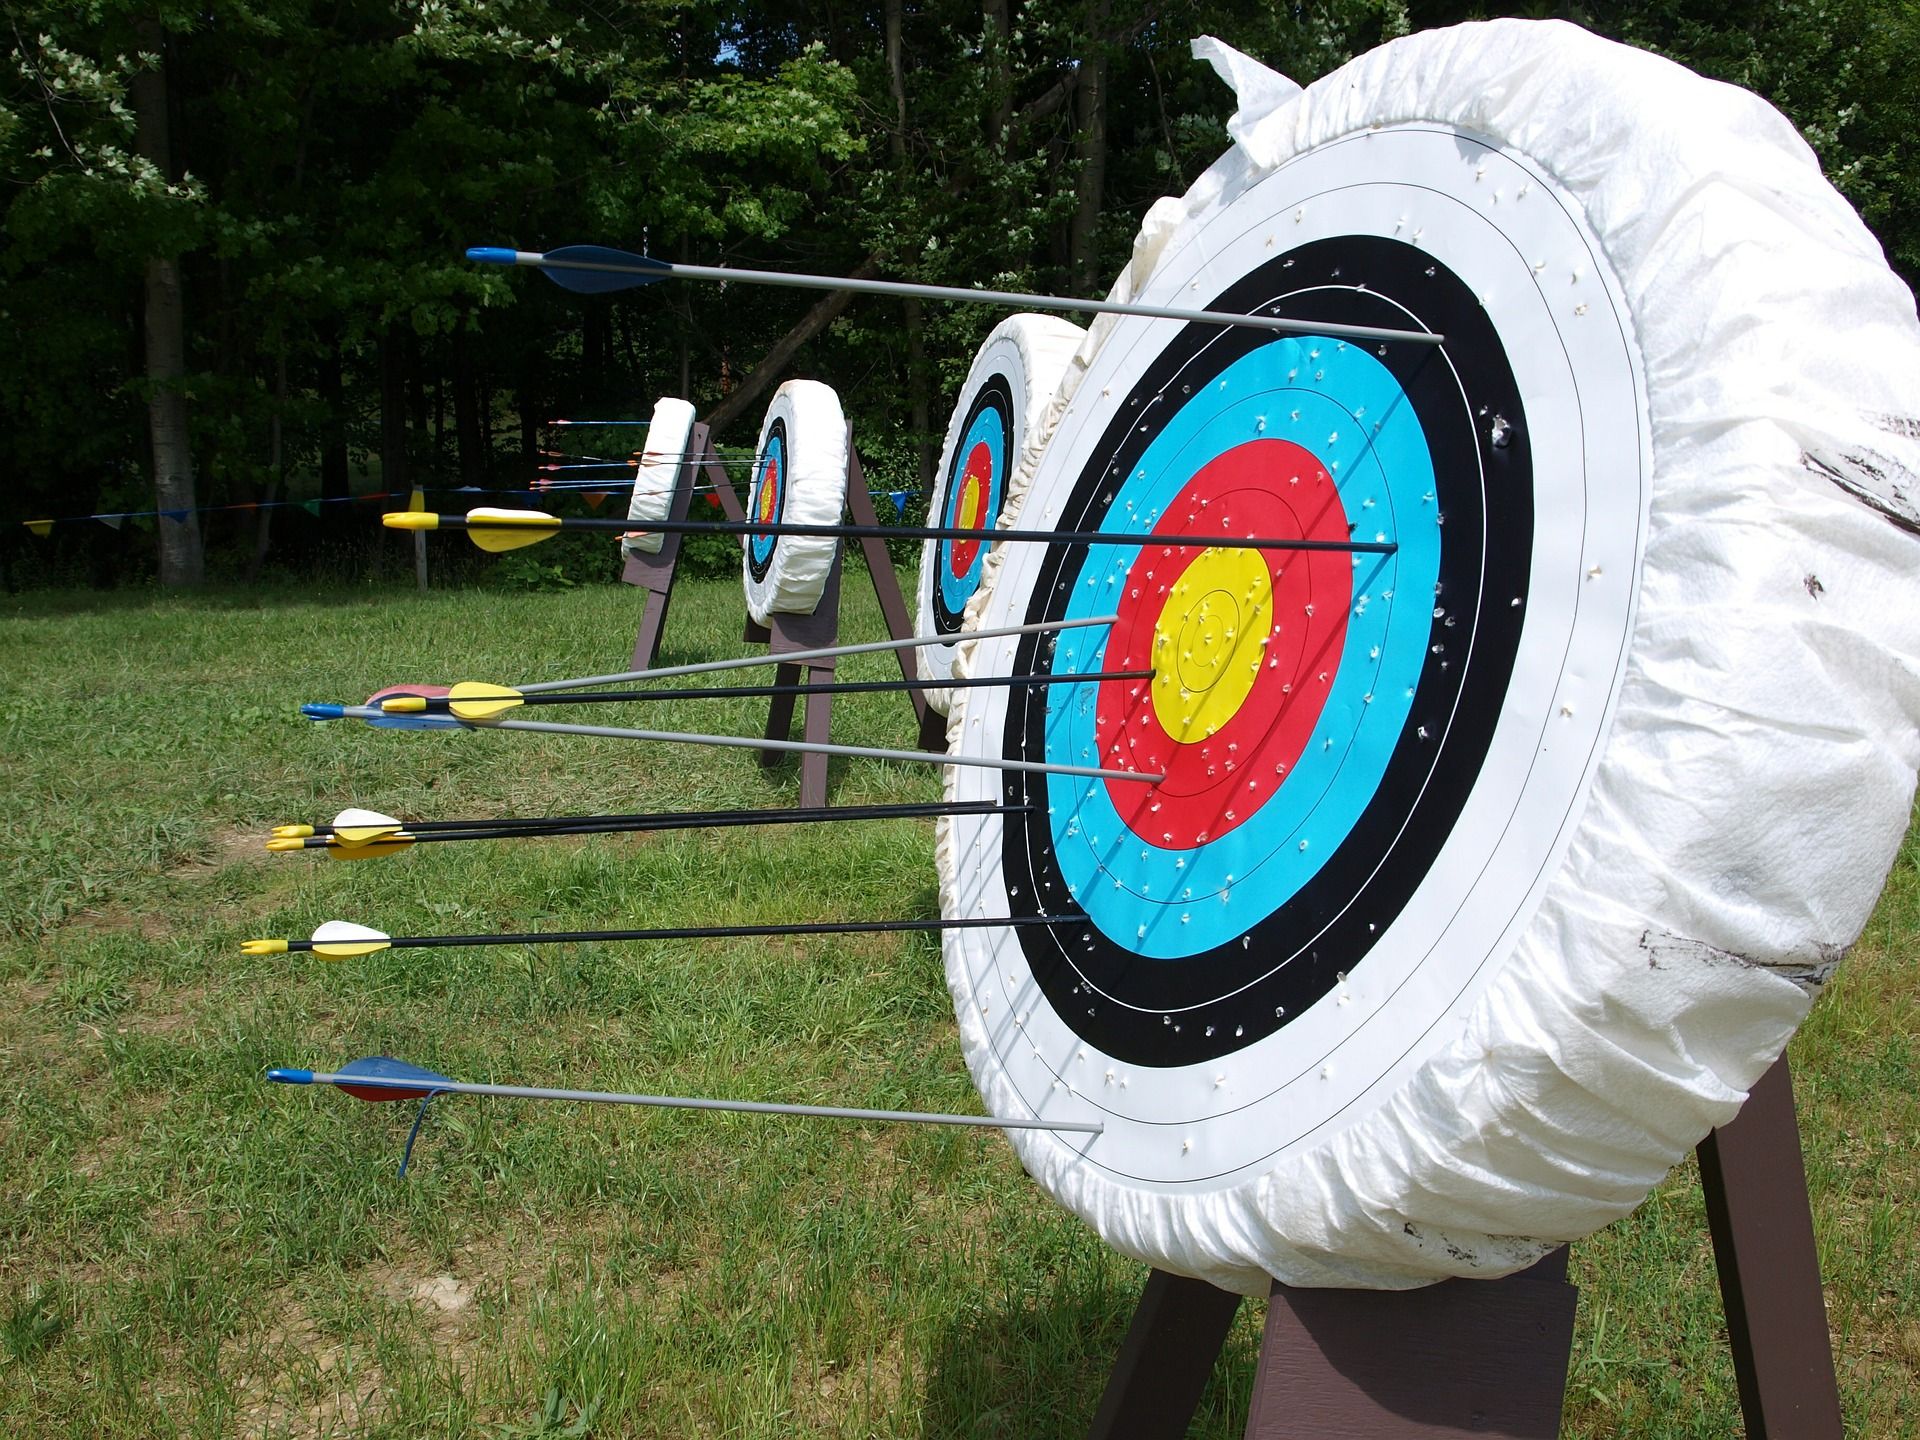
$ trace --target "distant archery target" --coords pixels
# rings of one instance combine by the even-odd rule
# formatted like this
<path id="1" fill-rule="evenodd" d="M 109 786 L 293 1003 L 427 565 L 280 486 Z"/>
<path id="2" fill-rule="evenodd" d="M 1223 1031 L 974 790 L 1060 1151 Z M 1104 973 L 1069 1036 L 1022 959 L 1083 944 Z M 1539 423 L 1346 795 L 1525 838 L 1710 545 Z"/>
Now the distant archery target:
<path id="1" fill-rule="evenodd" d="M 980 627 L 1115 615 L 1112 625 L 976 644 L 970 674 L 1069 674 L 1153 666 L 1154 679 L 955 692 L 959 750 L 1164 775 L 1158 783 L 950 773 L 951 794 L 1032 808 L 945 824 L 940 851 L 947 914 L 1080 917 L 1051 926 L 948 932 L 947 965 L 971 1065 L 989 1103 L 1013 1112 L 1102 1120 L 1103 1136 L 1016 1139 L 1030 1171 L 1124 1250 L 1195 1274 L 1287 1266 L 1257 1252 L 1203 1265 L 1181 1254 L 1256 1245 L 1209 1231 L 1171 1240 L 1165 1216 L 1204 1210 L 1390 1100 L 1498 966 L 1577 817 L 1623 661 L 1648 494 L 1643 393 L 1627 318 L 1582 218 L 1529 163 L 1453 130 L 1381 129 L 1313 150 L 1205 215 L 1173 242 L 1142 299 L 1444 334 L 1443 348 L 1121 319 L 1093 361 L 1035 473 L 1022 525 L 1140 535 L 1136 547 L 1010 546 L 989 561 Z M 1522 257 L 1578 254 L 1592 277 L 1578 325 Z M 1391 543 L 1392 554 L 1254 551 L 1224 543 L 1245 536 Z M 1476 189 L 1492 175 L 1507 196 L 1530 186 L 1536 203 L 1493 217 Z M 1583 580 L 1583 554 L 1609 557 L 1606 576 Z"/>
<path id="2" fill-rule="evenodd" d="M 638 457 L 627 517 L 639 529 L 648 521 L 667 520 L 686 458 L 691 430 L 695 420 L 695 408 L 687 401 L 672 397 L 661 397 L 653 408 L 644 448 Z M 664 536 L 656 532 L 632 538 L 623 536 L 620 543 L 623 554 L 658 554 L 664 542 Z"/>
<path id="3" fill-rule="evenodd" d="M 768 409 L 759 438 L 747 508 L 750 524 L 839 524 L 843 514 L 848 457 L 846 425 L 836 393 L 819 382 L 801 380 L 784 383 Z M 809 614 L 817 606 L 838 551 L 837 539 L 751 531 L 744 540 L 743 575 L 749 614 L 763 626 L 772 613 Z"/>
<path id="4" fill-rule="evenodd" d="M 959 394 L 949 426 L 928 511 L 932 524 L 945 528 L 994 528 L 1005 518 L 1010 482 L 1027 448 L 1044 440 L 1045 412 L 1085 334 L 1079 327 L 1054 317 L 1016 314 L 997 327 L 979 351 Z M 928 540 L 923 547 L 920 570 L 918 633 L 923 636 L 957 636 L 963 626 L 965 606 L 978 588 L 989 544 L 979 540 Z M 923 679 L 944 680 L 951 676 L 953 645 L 943 644 L 917 649 L 919 672 Z M 948 692 L 939 688 L 928 693 L 936 708 L 946 709 Z"/>

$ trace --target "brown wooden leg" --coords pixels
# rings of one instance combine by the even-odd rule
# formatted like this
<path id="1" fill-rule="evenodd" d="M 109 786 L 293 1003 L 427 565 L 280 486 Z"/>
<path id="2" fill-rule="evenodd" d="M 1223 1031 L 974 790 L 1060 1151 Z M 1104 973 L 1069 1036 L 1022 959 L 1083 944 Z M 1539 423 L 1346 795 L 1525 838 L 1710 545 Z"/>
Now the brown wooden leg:
<path id="1" fill-rule="evenodd" d="M 860 541 L 876 597 L 891 639 L 903 640 L 912 637 L 915 631 L 887 544 L 876 536 L 863 536 Z M 849 453 L 847 503 L 855 524 L 876 527 L 879 523 L 849 427 L 848 448 Z M 911 689 L 906 692 L 921 728 L 922 747 L 945 752 L 945 732 L 942 718 L 938 745 L 927 745 L 929 707 L 923 690 Z M 904 680 L 915 680 L 918 668 L 910 649 L 894 652 Z"/>
<path id="2" fill-rule="evenodd" d="M 636 670 L 650 668 L 655 664 L 664 627 L 670 594 L 668 590 L 648 588 L 644 593 L 642 618 L 637 631 L 629 668 Z"/>
<path id="3" fill-rule="evenodd" d="M 1698 1147 L 1702 1184 L 1742 1407 L 1750 1440 L 1839 1440 L 1842 1420 L 1788 1062 L 1784 1055 L 1757 1083 L 1737 1117 L 1711 1134 Z"/>
<path id="4" fill-rule="evenodd" d="M 1186 1434 L 1237 1310 L 1241 1298 L 1200 1281 L 1152 1270 L 1089 1432 L 1089 1440 L 1181 1440 Z"/>
<path id="5" fill-rule="evenodd" d="M 788 693 L 770 696 L 768 718 L 765 734 L 768 739 L 790 739 L 796 696 Z M 780 664 L 775 667 L 773 683 L 780 686 L 798 685 L 803 669 L 798 665 Z M 761 749 L 758 753 L 760 764 L 767 769 L 782 763 L 786 757 L 785 752 Z"/>
<path id="6" fill-rule="evenodd" d="M 1554 1440 L 1559 1430 L 1578 1292 L 1565 1278 L 1567 1254 L 1563 1247 L 1524 1272 L 1497 1280 L 1454 1279 L 1410 1292 L 1274 1288 L 1245 1435 L 1251 1440 L 1432 1440 L 1466 1434 Z"/>
<path id="7" fill-rule="evenodd" d="M 829 755 L 821 753 L 807 753 L 802 756 L 800 806 L 808 808 L 823 807 L 827 804 Z M 803 737 L 807 743 L 824 744 L 830 739 L 830 714 L 832 698 L 831 693 L 817 693 L 806 696 Z M 822 666 L 808 666 L 807 673 L 809 686 L 824 684 L 832 680 L 835 672 L 832 663 Z"/>
<path id="8" fill-rule="evenodd" d="M 948 748 L 947 739 L 948 717 L 928 704 L 922 713 L 918 739 L 919 748 L 935 754 L 945 754 Z"/>

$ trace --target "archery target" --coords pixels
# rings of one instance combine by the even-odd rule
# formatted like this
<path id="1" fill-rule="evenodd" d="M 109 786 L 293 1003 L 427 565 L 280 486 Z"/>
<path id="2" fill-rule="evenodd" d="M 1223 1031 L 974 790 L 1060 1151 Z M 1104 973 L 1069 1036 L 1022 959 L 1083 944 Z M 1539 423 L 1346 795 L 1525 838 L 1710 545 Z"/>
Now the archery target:
<path id="1" fill-rule="evenodd" d="M 946 967 L 969 1064 L 992 1112 L 1102 1122 L 1102 1135 L 1009 1134 L 1035 1179 L 1129 1255 L 1251 1294 L 1271 1283 L 1403 1286 L 1510 1270 L 1628 1210 L 1771 1062 L 1807 1003 L 1803 972 L 1731 957 L 1771 951 L 1793 927 L 1763 926 L 1738 949 L 1701 918 L 1703 884 L 1670 874 L 1667 847 L 1750 846 L 1721 796 L 1752 797 L 1731 767 L 1694 797 L 1716 732 L 1745 744 L 1751 715 L 1675 719 L 1727 680 L 1716 645 L 1735 615 L 1806 596 L 1738 592 L 1809 535 L 1768 551 L 1738 515 L 1761 464 L 1876 566 L 1850 620 L 1920 657 L 1913 621 L 1890 627 L 1879 608 L 1915 567 L 1872 514 L 1758 442 L 1688 493 L 1689 444 L 1664 417 L 1707 392 L 1688 372 L 1730 364 L 1714 327 L 1645 301 L 1675 268 L 1671 248 L 1623 265 L 1650 204 L 1614 131 L 1637 135 L 1646 95 L 1707 82 L 1566 27 L 1507 22 L 1411 38 L 1354 63 L 1256 127 L 1199 183 L 1136 297 L 1148 302 L 1438 333 L 1445 343 L 1355 341 L 1125 318 L 1095 325 L 1098 346 L 1022 497 L 1021 525 L 1139 535 L 1138 547 L 997 546 L 973 613 L 979 628 L 1112 616 L 1106 626 L 962 644 L 956 674 L 1061 675 L 1152 666 L 1154 679 L 957 691 L 948 740 L 961 753 L 1130 769 L 1139 782 L 949 769 L 948 795 L 1033 808 L 942 820 L 938 850 L 944 914 L 1060 918 L 1057 924 L 947 932 Z M 1843 946 L 1863 921 L 1907 818 L 1920 690 L 1908 661 L 1904 720 L 1846 788 L 1856 806 L 1869 774 L 1878 868 L 1827 921 Z M 1485 99 L 1503 75 L 1584 76 L 1559 92 L 1574 112 L 1522 149 Z M 1727 147 L 1693 117 L 1652 147 L 1719 173 Z M 1245 537 L 1371 542 L 1391 553 L 1235 549 Z M 1649 683 L 1679 649 L 1677 613 L 1710 663 Z M 1864 756 L 1851 730 L 1815 768 L 1827 777 Z M 1671 537 L 1660 526 L 1677 505 L 1718 538 Z M 1702 576 L 1724 591 L 1710 614 L 1675 599 Z M 1805 801 L 1806 729 L 1792 726 L 1794 799 Z M 1738 336 L 1754 317 L 1716 291 L 1719 323 Z M 1808 821 L 1801 809 L 1772 819 L 1775 849 Z M 1920 356 L 1910 303 L 1888 332 Z M 1879 729 L 1889 705 L 1859 699 L 1861 723 Z M 1687 283 L 1728 283 L 1722 254 Z M 1752 666 L 1779 687 L 1777 645 Z M 1675 977 L 1678 954 L 1717 955 Z M 1740 383 L 1777 394 L 1778 373 Z M 1803 936 L 1798 959 L 1833 950 Z"/>
<path id="2" fill-rule="evenodd" d="M 930 524 L 945 528 L 990 528 L 1013 519 L 1005 506 L 1010 481 L 1030 447 L 1044 446 L 1047 409 L 1086 333 L 1078 326 L 1056 317 L 1026 314 L 1012 316 L 994 330 L 977 354 L 960 391 L 949 424 L 928 509 Z M 929 540 L 923 545 L 918 584 L 918 635 L 958 637 L 966 606 L 979 586 L 987 547 L 981 540 Z M 950 643 L 917 648 L 919 676 L 927 680 L 949 679 L 955 646 Z M 949 708 L 948 691 L 929 689 L 927 700 L 943 713 Z"/>
<path id="3" fill-rule="evenodd" d="M 846 425 L 837 395 L 830 387 L 815 381 L 797 380 L 782 384 L 767 412 L 759 437 L 747 510 L 749 521 L 764 524 L 838 524 L 844 510 L 848 452 Z M 762 532 L 744 536 L 743 574 L 749 615 L 762 626 L 773 613 L 810 614 L 818 602 L 837 556 L 838 541 L 829 537 L 781 535 Z"/>
<path id="4" fill-rule="evenodd" d="M 651 415 L 645 446 L 639 456 L 627 517 L 638 527 L 645 522 L 667 520 L 688 448 L 690 433 L 695 420 L 695 408 L 687 401 L 672 397 L 658 398 Z M 658 554 L 666 537 L 656 532 L 620 538 L 621 554 Z"/>

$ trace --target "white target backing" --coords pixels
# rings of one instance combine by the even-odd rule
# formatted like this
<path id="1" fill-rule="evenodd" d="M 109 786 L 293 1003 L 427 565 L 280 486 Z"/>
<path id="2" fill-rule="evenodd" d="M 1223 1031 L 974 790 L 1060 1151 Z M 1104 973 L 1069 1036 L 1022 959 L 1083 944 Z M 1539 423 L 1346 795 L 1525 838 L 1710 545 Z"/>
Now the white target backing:
<path id="1" fill-rule="evenodd" d="M 838 524 L 844 511 L 849 439 L 839 399 L 831 388 L 817 381 L 796 380 L 783 383 L 766 413 L 758 441 L 747 511 L 749 520 L 772 524 Z M 772 613 L 810 614 L 819 602 L 839 548 L 836 538 L 761 533 L 744 536 L 743 577 L 748 611 L 754 622 L 765 625 Z"/>
<path id="2" fill-rule="evenodd" d="M 1130 319 L 1110 324 L 1022 499 L 1021 524 L 1141 535 L 1140 547 L 996 547 L 975 607 L 981 628 L 1116 614 L 1111 626 L 963 645 L 958 674 L 1080 673 L 1153 666 L 1154 680 L 957 691 L 949 742 L 960 752 L 1129 768 L 1154 783 L 948 771 L 950 795 L 1029 807 L 942 822 L 939 857 L 945 913 L 1063 919 L 945 935 L 948 974 L 970 1067 L 994 1112 L 1103 1122 L 1101 1136 L 1015 1134 L 1030 1173 L 1127 1254 L 1252 1293 L 1269 1283 L 1398 1285 L 1512 1269 L 1624 1212 L 1710 1127 L 1727 1119 L 1805 1011 L 1808 983 L 1859 930 L 1903 830 L 1920 750 L 1920 618 L 1886 609 L 1918 568 L 1913 541 L 1808 468 L 1790 431 L 1802 415 L 1860 436 L 1878 415 L 1913 415 L 1920 329 L 1865 234 L 1779 119 L 1756 100 L 1563 25 L 1497 22 L 1397 41 L 1234 130 L 1238 145 L 1197 184 L 1138 294 L 1148 301 L 1438 332 L 1444 345 L 1354 343 Z M 1253 535 L 1391 544 L 1392 553 L 1260 552 L 1203 542 Z M 1888 349 L 1861 358 L 1819 333 L 1820 305 L 1851 307 Z M 1757 317 L 1750 298 L 1812 288 L 1813 301 Z M 1734 256 L 1700 239 L 1721 229 L 1748 241 Z M 1826 732 L 1794 721 L 1815 690 Z M 1808 768 L 1847 799 L 1815 803 Z M 1834 853 L 1807 854 L 1810 824 Z"/>
<path id="3" fill-rule="evenodd" d="M 689 402 L 673 397 L 660 397 L 653 408 L 645 443 L 638 462 L 627 518 L 639 527 L 645 522 L 667 519 L 688 447 L 696 410 Z M 665 538 L 657 532 L 622 538 L 619 545 L 623 554 L 658 554 Z"/>
<path id="4" fill-rule="evenodd" d="M 1047 411 L 1086 332 L 1064 319 L 1019 313 L 998 325 L 977 353 L 952 411 L 928 508 L 930 526 L 976 529 L 1015 523 L 1006 503 L 1015 473 L 1032 461 L 1050 433 Z M 924 542 L 919 570 L 917 635 L 959 637 L 967 604 L 978 587 L 988 547 L 979 541 L 946 539 Z M 944 680 L 950 677 L 955 644 L 923 646 L 915 651 L 921 679 Z M 928 690 L 928 702 L 944 713 L 949 705 L 948 691 Z"/>

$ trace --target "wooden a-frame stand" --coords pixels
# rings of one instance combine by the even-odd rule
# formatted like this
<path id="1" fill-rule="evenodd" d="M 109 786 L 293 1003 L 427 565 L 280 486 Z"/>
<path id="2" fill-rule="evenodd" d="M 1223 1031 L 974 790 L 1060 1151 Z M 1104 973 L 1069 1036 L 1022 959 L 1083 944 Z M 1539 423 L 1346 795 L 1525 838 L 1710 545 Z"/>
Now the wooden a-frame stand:
<path id="1" fill-rule="evenodd" d="M 1567 1252 L 1564 1246 L 1525 1272 L 1492 1281 L 1455 1279 L 1411 1292 L 1273 1288 L 1246 1427 L 1248 1440 L 1421 1440 L 1472 1435 L 1554 1440 L 1559 1431 L 1578 1291 L 1566 1280 Z M 1748 1440 L 1840 1440 L 1842 1423 L 1788 1064 L 1784 1055 L 1757 1083 L 1737 1118 L 1710 1134 L 1698 1148 L 1702 1183 Z M 1201 1282 L 1154 1271 L 1149 1278 L 1089 1434 L 1095 1440 L 1179 1440 L 1186 1432 L 1238 1308 L 1240 1298 Z"/>
<path id="2" fill-rule="evenodd" d="M 842 562 L 845 546 L 838 546 L 820 601 L 809 615 L 774 613 L 766 627 L 747 621 L 744 638 L 751 643 L 767 643 L 773 655 L 837 645 Z M 899 641 L 912 638 L 915 631 L 886 541 L 874 535 L 862 535 L 859 541 L 877 600 L 890 637 Z M 877 527 L 879 522 L 849 426 L 845 506 L 855 525 Z M 800 807 L 814 808 L 827 804 L 828 755 L 808 752 L 801 757 Z M 911 688 L 905 691 L 915 711 L 921 747 L 941 754 L 945 749 L 945 718 L 929 707 L 923 689 Z M 799 685 L 803 673 L 808 687 L 830 683 L 836 670 L 831 657 L 801 663 L 777 665 L 774 684 Z M 826 743 L 830 734 L 831 692 L 807 694 L 802 737 L 809 743 Z M 772 697 L 765 735 L 772 740 L 789 736 L 796 697 L 791 693 Z M 894 652 L 904 681 L 917 681 L 917 670 L 911 649 Z M 772 768 L 783 759 L 781 751 L 760 751 L 761 764 Z"/>
<path id="3" fill-rule="evenodd" d="M 656 663 L 683 537 L 679 532 L 664 535 L 659 552 L 628 554 L 621 579 L 646 591 L 629 669 L 648 669 Z M 690 429 L 685 453 L 679 466 L 667 518 L 674 521 L 685 521 L 697 483 L 704 476 L 729 520 L 744 521 L 745 515 L 740 499 L 710 443 L 709 426 L 696 422 Z"/>

